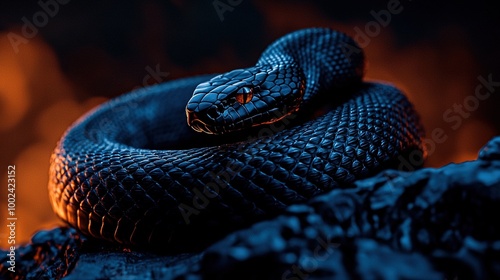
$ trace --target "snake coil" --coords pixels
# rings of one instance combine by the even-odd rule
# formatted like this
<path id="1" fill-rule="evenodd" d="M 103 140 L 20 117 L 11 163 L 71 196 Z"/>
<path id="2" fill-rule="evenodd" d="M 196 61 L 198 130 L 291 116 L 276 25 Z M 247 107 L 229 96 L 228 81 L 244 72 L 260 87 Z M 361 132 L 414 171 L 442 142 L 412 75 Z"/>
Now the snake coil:
<path id="1" fill-rule="evenodd" d="M 236 229 L 278 214 L 288 205 L 305 201 L 314 196 L 336 188 L 349 187 L 354 180 L 372 175 L 383 168 L 391 167 L 401 157 L 414 150 L 422 151 L 423 131 L 413 107 L 400 91 L 389 85 L 362 82 L 364 55 L 352 39 L 341 33 L 326 28 L 312 28 L 294 32 L 279 39 L 263 53 L 256 66 L 219 75 L 208 75 L 175 80 L 124 95 L 100 106 L 79 119 L 61 138 L 51 158 L 49 196 L 55 213 L 66 222 L 87 235 L 121 244 L 185 250 L 200 248 Z M 191 127 L 186 125 L 186 113 Z M 215 134 L 199 133 L 194 130 Z"/>

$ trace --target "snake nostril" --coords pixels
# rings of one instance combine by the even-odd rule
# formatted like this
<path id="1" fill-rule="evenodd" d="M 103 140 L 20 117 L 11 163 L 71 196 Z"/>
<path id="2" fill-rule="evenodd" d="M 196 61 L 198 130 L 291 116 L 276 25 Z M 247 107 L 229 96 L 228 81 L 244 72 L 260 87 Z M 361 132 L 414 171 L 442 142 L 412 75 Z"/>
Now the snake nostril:
<path id="1" fill-rule="evenodd" d="M 211 106 L 208 110 L 207 108 L 207 115 L 210 119 L 214 120 L 218 118 L 222 113 L 223 112 L 223 108 L 222 105 L 219 104 Z"/>

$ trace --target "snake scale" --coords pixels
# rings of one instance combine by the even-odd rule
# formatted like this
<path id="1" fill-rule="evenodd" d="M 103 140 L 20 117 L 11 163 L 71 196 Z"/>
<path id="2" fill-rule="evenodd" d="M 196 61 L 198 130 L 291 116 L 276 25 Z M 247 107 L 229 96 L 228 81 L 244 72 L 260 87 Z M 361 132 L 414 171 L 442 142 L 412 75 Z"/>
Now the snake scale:
<path id="1" fill-rule="evenodd" d="M 400 91 L 391 85 L 363 82 L 364 54 L 349 36 L 326 28 L 309 28 L 288 34 L 271 44 L 263 53 L 255 66 L 218 75 L 208 75 L 185 78 L 138 90 L 109 101 L 83 116 L 69 128 L 58 143 L 51 159 L 49 186 L 49 197 L 55 213 L 67 223 L 89 236 L 131 246 L 185 250 L 200 248 L 234 230 L 279 214 L 289 205 L 302 202 L 333 189 L 349 187 L 354 180 L 372 175 L 382 169 L 393 166 L 397 159 L 415 150 L 422 151 L 423 130 L 412 105 Z"/>

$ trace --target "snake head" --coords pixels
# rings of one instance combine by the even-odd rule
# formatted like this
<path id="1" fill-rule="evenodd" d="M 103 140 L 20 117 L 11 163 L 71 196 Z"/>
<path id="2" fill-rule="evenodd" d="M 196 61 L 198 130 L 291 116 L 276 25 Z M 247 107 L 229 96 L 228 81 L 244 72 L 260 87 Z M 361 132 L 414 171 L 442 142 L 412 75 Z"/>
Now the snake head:
<path id="1" fill-rule="evenodd" d="M 305 88 L 305 80 L 301 71 L 292 65 L 282 66 L 272 66 L 263 65 L 242 69 L 235 70 L 217 76 L 206 82 L 199 84 L 196 88 L 186 107 L 187 122 L 195 131 L 213 134 L 221 134 L 260 125 L 273 123 L 280 120 L 298 110 L 301 103 Z"/>

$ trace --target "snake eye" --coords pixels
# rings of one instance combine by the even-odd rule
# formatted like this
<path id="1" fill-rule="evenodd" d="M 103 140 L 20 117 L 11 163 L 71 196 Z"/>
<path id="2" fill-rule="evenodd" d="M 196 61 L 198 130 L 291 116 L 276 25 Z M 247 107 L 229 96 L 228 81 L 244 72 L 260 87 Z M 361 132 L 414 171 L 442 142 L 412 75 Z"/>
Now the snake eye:
<path id="1" fill-rule="evenodd" d="M 235 97 L 237 102 L 238 102 L 241 104 L 245 104 L 251 101 L 253 97 L 253 89 L 248 87 L 241 87 L 236 93 Z"/>

